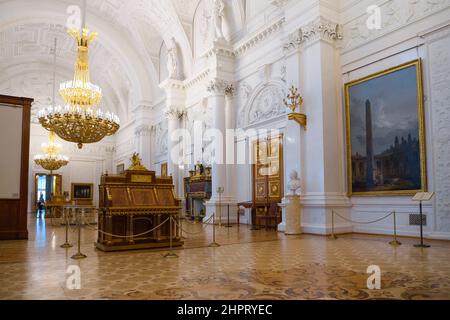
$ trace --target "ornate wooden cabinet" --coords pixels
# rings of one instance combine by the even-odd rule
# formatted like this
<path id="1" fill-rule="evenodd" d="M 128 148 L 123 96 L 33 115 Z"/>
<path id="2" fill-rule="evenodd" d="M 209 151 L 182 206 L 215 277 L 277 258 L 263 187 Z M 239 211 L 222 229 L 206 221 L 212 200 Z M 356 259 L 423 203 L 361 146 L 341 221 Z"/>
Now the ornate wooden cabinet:
<path id="1" fill-rule="evenodd" d="M 155 172 L 134 166 L 120 176 L 113 176 L 103 175 L 99 189 L 99 205 L 98 240 L 96 245 L 100 250 L 107 251 L 168 247 L 170 243 L 170 237 L 172 237 L 172 246 L 183 246 L 180 235 L 179 224 L 181 205 L 175 196 L 173 183 L 171 177 L 156 177 Z M 159 226 L 156 230 L 149 231 Z"/>
<path id="2" fill-rule="evenodd" d="M 184 183 L 186 203 L 186 216 L 193 220 L 201 220 L 205 215 L 205 208 L 203 203 L 211 198 L 212 192 L 212 185 L 211 172 L 210 168 L 205 168 L 200 164 L 196 166 L 196 170 L 190 172 L 190 177 L 184 178 Z"/>

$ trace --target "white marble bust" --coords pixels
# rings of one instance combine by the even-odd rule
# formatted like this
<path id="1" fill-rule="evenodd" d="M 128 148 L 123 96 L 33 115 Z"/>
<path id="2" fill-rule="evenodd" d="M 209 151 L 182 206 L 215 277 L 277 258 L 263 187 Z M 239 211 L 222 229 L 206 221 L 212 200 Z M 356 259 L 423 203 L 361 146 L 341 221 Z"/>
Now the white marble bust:
<path id="1" fill-rule="evenodd" d="M 289 193 L 288 195 L 300 195 L 301 189 L 301 182 L 298 176 L 298 172 L 294 170 L 290 173 L 289 177 L 290 179 L 288 183 L 288 187 Z"/>

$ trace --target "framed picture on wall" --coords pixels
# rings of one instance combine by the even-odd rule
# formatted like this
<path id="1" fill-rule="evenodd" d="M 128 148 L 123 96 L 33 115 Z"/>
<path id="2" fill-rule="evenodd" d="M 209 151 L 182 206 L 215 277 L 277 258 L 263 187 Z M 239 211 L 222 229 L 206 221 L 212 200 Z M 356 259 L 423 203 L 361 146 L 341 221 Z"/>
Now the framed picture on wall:
<path id="1" fill-rule="evenodd" d="M 421 60 L 415 60 L 411 62 L 366 77 L 346 84 L 345 89 L 348 161 L 348 177 L 349 193 L 353 195 L 410 195 L 420 191 L 426 191 L 427 186 L 426 165 L 424 111 Z"/>
<path id="2" fill-rule="evenodd" d="M 168 177 L 168 166 L 167 162 L 163 163 L 161 165 L 161 177 Z"/>
<path id="3" fill-rule="evenodd" d="M 121 175 L 125 173 L 125 166 L 124 164 L 120 164 L 116 166 L 116 173 L 117 175 Z"/>
<path id="4" fill-rule="evenodd" d="M 72 184 L 72 191 L 71 196 L 72 194 L 72 200 L 87 200 L 92 201 L 93 199 L 93 184 L 73 183 Z"/>

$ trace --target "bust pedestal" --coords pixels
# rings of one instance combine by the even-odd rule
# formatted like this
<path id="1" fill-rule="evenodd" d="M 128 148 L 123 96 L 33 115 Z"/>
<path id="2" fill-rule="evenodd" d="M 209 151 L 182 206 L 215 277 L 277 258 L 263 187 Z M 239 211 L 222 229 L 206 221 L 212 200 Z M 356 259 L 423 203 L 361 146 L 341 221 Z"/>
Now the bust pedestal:
<path id="1" fill-rule="evenodd" d="M 302 233 L 301 226 L 301 215 L 300 196 L 296 195 L 288 195 L 283 199 L 283 203 L 279 206 L 283 209 L 283 215 L 285 218 L 285 235 L 298 235 Z"/>

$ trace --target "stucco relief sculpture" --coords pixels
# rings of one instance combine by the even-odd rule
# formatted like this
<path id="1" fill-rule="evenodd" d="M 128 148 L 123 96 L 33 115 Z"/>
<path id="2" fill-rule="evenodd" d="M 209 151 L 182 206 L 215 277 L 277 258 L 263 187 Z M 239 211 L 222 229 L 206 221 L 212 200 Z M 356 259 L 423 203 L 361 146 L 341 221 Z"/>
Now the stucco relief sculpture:
<path id="1" fill-rule="evenodd" d="M 168 138 L 168 133 L 167 122 L 161 122 L 156 126 L 155 133 L 155 152 L 157 156 L 161 156 L 166 154 L 168 150 L 168 144 L 167 146 L 168 141 L 167 136 Z"/>
<path id="2" fill-rule="evenodd" d="M 224 0 L 213 0 L 213 16 L 212 16 L 214 24 L 214 41 L 222 40 L 224 39 L 223 30 L 223 22 L 225 5 L 223 1 Z"/>
<path id="3" fill-rule="evenodd" d="M 273 85 L 263 88 L 253 102 L 248 113 L 248 119 L 247 123 L 248 125 L 256 123 L 273 118 L 279 115 L 285 114 L 286 110 L 282 102 L 284 94 L 281 89 L 276 86 Z"/>
<path id="4" fill-rule="evenodd" d="M 167 45 L 167 67 L 169 74 L 169 78 L 172 79 L 177 79 L 179 78 L 178 65 L 178 52 L 177 45 L 174 38 L 171 38 Z"/>

